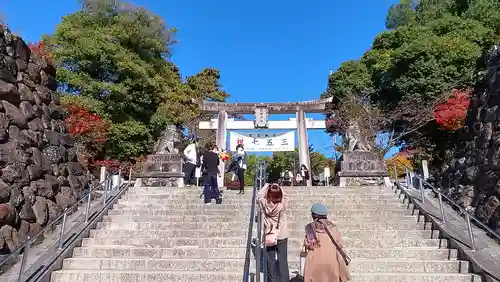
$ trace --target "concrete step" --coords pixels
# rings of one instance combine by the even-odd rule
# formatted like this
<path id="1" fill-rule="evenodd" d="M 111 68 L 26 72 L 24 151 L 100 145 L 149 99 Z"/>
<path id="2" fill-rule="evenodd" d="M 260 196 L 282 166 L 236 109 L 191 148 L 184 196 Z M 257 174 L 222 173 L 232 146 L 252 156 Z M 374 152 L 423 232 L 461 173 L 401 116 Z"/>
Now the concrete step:
<path id="1" fill-rule="evenodd" d="M 371 192 L 363 193 L 359 192 L 353 193 L 326 192 L 310 193 L 285 193 L 286 196 L 291 199 L 321 198 L 364 198 L 380 197 L 391 198 L 398 198 L 398 196 L 391 191 L 385 192 Z M 123 197 L 132 196 L 143 196 L 147 197 L 154 196 L 158 196 L 161 198 L 165 198 L 182 200 L 187 199 L 196 198 L 200 196 L 203 190 L 197 191 L 191 191 L 188 193 L 175 193 L 175 194 L 167 192 L 128 192 L 122 195 Z M 222 192 L 223 197 L 235 199 L 250 200 L 252 195 L 248 193 L 242 195 L 229 191 L 225 191 L 227 192 Z"/>
<path id="2" fill-rule="evenodd" d="M 247 222 L 248 226 L 249 217 L 245 216 L 239 216 L 235 218 L 234 216 L 223 216 L 219 217 L 215 216 L 206 216 L 202 215 L 196 216 L 185 216 L 186 220 L 181 216 L 134 216 L 110 215 L 103 218 L 103 222 L 179 222 L 232 222 L 239 219 Z M 417 216 L 394 214 L 393 215 L 385 214 L 380 215 L 376 214 L 371 214 L 366 216 L 351 216 L 347 215 L 337 216 L 332 216 L 337 223 L 358 221 L 361 222 L 377 222 L 400 221 L 407 221 L 416 222 L 418 218 Z M 293 222 L 311 222 L 311 216 L 304 214 L 299 215 L 289 214 L 288 216 Z M 421 217 L 422 221 L 423 217 Z"/>
<path id="3" fill-rule="evenodd" d="M 180 221 L 187 222 L 197 222 L 201 221 L 206 222 L 214 222 L 212 221 L 226 222 L 235 220 L 235 216 L 222 214 L 223 215 L 151 215 L 147 214 L 141 215 L 131 215 L 115 214 L 104 216 L 103 221 L 125 221 L 138 222 L 151 221 L 174 222 Z M 366 213 L 364 214 L 348 214 L 332 215 L 330 216 L 336 220 L 348 219 L 357 220 L 369 220 L 373 221 L 377 220 L 382 221 L 391 220 L 416 220 L 418 216 L 396 213 Z M 291 218 L 295 221 L 311 221 L 311 214 L 305 214 L 295 215 Z M 248 215 L 243 217 L 237 217 L 243 220 L 249 220 Z M 292 216 L 291 212 L 288 216 Z"/>
<path id="4" fill-rule="evenodd" d="M 373 273 L 365 272 L 363 273 L 353 273 L 351 282 L 439 282 L 479 282 L 482 280 L 479 276 L 471 274 L 453 273 L 396 273 Z"/>
<path id="5" fill-rule="evenodd" d="M 96 225 L 98 229 L 117 229 L 140 230 L 149 230 L 154 229 L 161 230 L 184 229 L 190 230 L 197 229 L 204 229 L 208 230 L 219 229 L 244 229 L 248 227 L 248 222 L 233 221 L 235 222 L 100 222 Z M 336 220 L 335 222 L 338 224 L 341 230 L 356 229 L 368 229 L 381 230 L 388 229 L 392 230 L 397 229 L 423 229 L 424 225 L 416 222 L 403 220 L 397 220 L 382 222 L 352 222 L 348 220 Z M 304 228 L 311 221 L 289 221 L 288 226 L 291 229 L 299 229 Z"/>
<path id="6" fill-rule="evenodd" d="M 289 199 L 289 206 L 301 206 L 306 205 L 310 207 L 313 203 L 321 202 L 329 206 L 332 205 L 344 205 L 363 204 L 368 203 L 378 205 L 401 204 L 400 200 L 396 198 L 387 199 L 385 198 L 364 199 L 356 198 L 339 198 L 331 197 L 333 198 L 309 199 Z M 127 205 L 140 205 L 144 204 L 151 205 L 162 205 L 160 206 L 169 205 L 167 206 L 180 204 L 187 205 L 194 205 L 202 203 L 202 199 L 189 199 L 181 200 L 164 198 L 160 199 L 155 198 L 147 199 L 137 196 L 139 197 L 131 198 L 130 196 L 127 198 L 118 200 L 118 204 Z M 248 200 L 236 199 L 231 199 L 224 198 L 223 201 L 224 205 L 249 205 L 252 203 Z"/>
<path id="7" fill-rule="evenodd" d="M 211 205 L 209 209 L 197 209 L 183 210 L 185 209 L 171 210 L 166 209 L 160 210 L 135 210 L 127 208 L 109 210 L 107 215 L 148 216 L 168 216 L 172 215 L 177 216 L 230 216 L 234 218 L 235 214 L 249 216 L 250 208 L 242 210 L 237 210 L 228 214 L 227 209 L 221 209 L 219 205 Z M 330 215 L 334 218 L 341 216 L 348 215 L 357 216 L 377 214 L 382 214 L 386 215 L 390 214 L 411 215 L 412 211 L 398 207 L 394 208 L 381 207 L 383 208 L 356 209 L 344 210 L 341 209 L 332 211 L 330 208 Z M 288 210 L 289 214 L 293 214 L 296 216 L 305 216 L 310 217 L 310 207 L 299 210 Z"/>
<path id="8" fill-rule="evenodd" d="M 394 199 L 399 199 L 393 193 L 389 193 L 387 194 L 326 194 L 322 195 L 314 194 L 309 195 L 299 194 L 287 197 L 292 201 L 313 200 L 330 199 L 355 200 L 359 200 Z M 165 194 L 153 193 L 149 194 L 135 193 L 127 193 L 122 196 L 122 199 L 137 200 L 156 200 L 160 199 L 165 200 L 175 200 L 182 201 L 194 199 L 198 199 L 200 195 L 199 193 L 193 194 L 178 194 L 174 195 L 166 193 Z M 247 201 L 252 200 L 250 196 L 245 196 L 223 193 L 223 197 L 227 200 L 238 201 Z"/>
<path id="9" fill-rule="evenodd" d="M 314 194 L 323 193 L 340 193 L 344 194 L 357 193 L 383 193 L 392 192 L 394 188 L 382 187 L 372 187 L 374 186 L 366 187 L 323 187 L 319 186 L 313 187 L 298 187 L 282 186 L 283 190 L 288 194 L 295 193 Z M 186 187 L 182 188 L 162 187 L 132 187 L 127 191 L 138 193 L 173 193 L 178 194 L 194 192 L 202 192 L 203 187 Z M 251 195 L 253 187 L 247 186 L 245 189 L 245 195 Z M 223 188 L 224 192 L 227 193 L 237 194 L 239 190 L 228 190 Z"/>
<path id="10" fill-rule="evenodd" d="M 244 258 L 245 252 L 245 248 L 208 248 L 188 247 L 166 248 L 151 248 L 137 247 L 115 246 L 98 246 L 80 247 L 74 249 L 73 257 L 102 258 L 187 258 L 208 259 L 215 258 L 220 259 L 224 258 L 231 259 Z M 423 248 L 392 248 L 388 249 L 364 248 L 346 248 L 346 252 L 355 259 L 382 259 L 386 258 L 416 260 L 457 260 L 457 250 L 453 249 Z M 296 258 L 300 252 L 300 247 L 296 247 L 290 246 L 288 250 L 289 258 Z"/>
<path id="11" fill-rule="evenodd" d="M 170 271 L 166 272 L 158 271 L 131 271 L 101 270 L 97 271 L 73 270 L 64 270 L 52 273 L 52 282 L 85 282 L 91 281 L 108 282 L 154 282 L 177 281 L 182 282 L 186 281 L 221 282 L 233 282 L 241 280 L 243 274 L 239 272 L 225 272 L 215 271 L 205 272 L 183 271 Z M 478 276 L 468 274 L 450 273 L 353 273 L 351 282 L 448 282 L 479 282 Z"/>
<path id="12" fill-rule="evenodd" d="M 246 239 L 242 237 L 210 238 L 184 238 L 180 237 L 172 238 L 149 238 L 129 237 L 125 238 L 119 237 L 107 237 L 105 238 L 84 238 L 81 246 L 114 245 L 121 245 L 143 247 L 153 247 L 166 248 L 178 246 L 196 246 L 202 248 L 231 247 L 246 247 Z M 410 248 L 415 247 L 430 247 L 443 248 L 447 247 L 447 241 L 438 239 L 402 239 L 392 238 L 370 239 L 366 240 L 353 238 L 345 238 L 343 245 L 348 248 L 359 248 L 363 247 L 368 248 L 398 248 L 406 247 Z M 289 238 L 288 245 L 300 248 L 303 243 L 303 239 Z"/>
<path id="13" fill-rule="evenodd" d="M 238 209 L 245 209 L 249 210 L 251 205 L 250 203 L 239 204 L 223 203 L 219 205 L 204 205 L 202 200 L 199 200 L 199 203 L 188 204 L 180 202 L 160 204 L 154 204 L 121 202 L 121 204 L 114 204 L 112 209 L 123 209 L 146 210 L 164 210 L 181 209 L 185 210 L 192 209 L 209 209 L 215 206 L 221 209 L 229 210 Z M 366 209 L 395 208 L 402 208 L 407 206 L 399 203 L 381 204 L 366 202 L 363 203 L 357 203 L 335 204 L 329 205 L 328 207 L 333 210 L 338 209 Z M 308 203 L 302 203 L 300 204 L 292 204 L 287 207 L 291 210 L 310 210 L 312 204 Z"/>
<path id="14" fill-rule="evenodd" d="M 157 238 L 186 237 L 198 238 L 201 237 L 237 237 L 239 236 L 246 237 L 248 231 L 243 229 L 221 230 L 222 229 L 202 230 L 155 230 L 151 229 L 145 230 L 131 230 L 109 229 L 90 230 L 90 238 L 119 237 Z M 437 238 L 438 233 L 436 230 L 433 234 L 431 230 L 374 230 L 370 229 L 358 230 L 353 230 L 349 229 L 341 233 L 345 237 L 363 239 L 392 238 L 420 239 L 423 238 Z M 303 237 L 305 234 L 303 229 L 298 229 L 296 230 L 290 230 L 290 237 L 293 238 Z"/>
<path id="15" fill-rule="evenodd" d="M 174 259 L 122 258 L 72 258 L 63 260 L 63 270 L 126 270 L 133 269 L 137 271 L 178 271 L 182 270 L 199 271 L 217 271 L 228 272 L 235 269 L 242 269 L 244 264 L 244 259 Z M 468 268 L 468 262 L 453 260 L 455 261 L 444 260 L 440 261 L 426 260 L 396 260 L 392 259 L 374 260 L 358 260 L 354 259 L 350 266 L 350 272 L 375 272 L 379 273 L 390 272 L 390 273 L 397 272 L 447 273 L 458 273 L 462 272 Z M 299 261 L 289 261 L 289 269 L 299 269 Z"/>

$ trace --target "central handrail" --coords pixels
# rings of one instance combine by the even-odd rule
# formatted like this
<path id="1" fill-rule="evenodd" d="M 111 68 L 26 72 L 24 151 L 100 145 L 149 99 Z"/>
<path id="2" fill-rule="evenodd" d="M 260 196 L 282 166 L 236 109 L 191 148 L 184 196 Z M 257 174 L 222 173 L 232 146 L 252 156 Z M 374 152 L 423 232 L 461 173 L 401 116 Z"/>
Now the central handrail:
<path id="1" fill-rule="evenodd" d="M 251 255 L 252 241 L 253 225 L 255 221 L 255 211 L 256 203 L 257 189 L 259 181 L 259 167 L 257 167 L 255 174 L 255 179 L 252 191 L 252 202 L 250 212 L 250 216 L 247 235 L 247 239 L 245 255 L 245 259 L 243 275 L 242 282 L 248 282 L 250 273 L 250 261 Z"/>
<path id="2" fill-rule="evenodd" d="M 252 194 L 252 203 L 250 213 L 250 220 L 248 228 L 246 252 L 245 257 L 245 261 L 242 282 L 248 282 L 250 277 L 250 265 L 252 248 L 256 248 L 254 255 L 256 263 L 255 268 L 255 273 L 256 277 L 255 282 L 260 282 L 261 260 L 265 261 L 263 266 L 265 269 L 265 264 L 266 256 L 265 252 L 261 253 L 262 222 L 262 211 L 259 205 L 257 205 L 258 197 L 257 197 L 260 190 L 266 182 L 266 162 L 260 159 L 257 164 L 255 175 L 255 179 Z M 257 223 L 256 235 L 255 242 L 253 242 L 252 234 L 253 234 L 254 223 Z M 267 281 L 265 270 L 264 273 L 264 282 Z"/>

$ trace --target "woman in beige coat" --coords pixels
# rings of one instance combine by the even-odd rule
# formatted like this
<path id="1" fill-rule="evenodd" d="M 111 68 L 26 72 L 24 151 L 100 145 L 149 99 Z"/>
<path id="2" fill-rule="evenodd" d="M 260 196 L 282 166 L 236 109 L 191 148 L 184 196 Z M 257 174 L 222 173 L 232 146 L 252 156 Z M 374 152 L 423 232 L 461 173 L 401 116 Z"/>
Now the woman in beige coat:
<path id="1" fill-rule="evenodd" d="M 343 252 L 341 237 L 339 230 L 336 225 L 327 219 L 328 211 L 326 205 L 319 203 L 315 203 L 311 209 L 313 221 L 306 226 L 306 233 L 304 241 L 304 245 L 307 255 L 305 262 L 304 277 L 304 282 L 345 282 L 350 280 L 350 275 L 347 266 L 351 259 Z"/>
<path id="2" fill-rule="evenodd" d="M 263 212 L 264 228 L 265 235 L 273 238 L 272 243 L 265 246 L 267 261 L 267 277 L 269 282 L 290 282 L 287 253 L 288 251 L 288 231 L 286 211 L 287 207 L 287 199 L 281 187 L 277 184 L 266 184 L 259 192 L 257 196 L 257 200 Z M 267 239 L 263 240 L 268 243 L 269 243 Z"/>

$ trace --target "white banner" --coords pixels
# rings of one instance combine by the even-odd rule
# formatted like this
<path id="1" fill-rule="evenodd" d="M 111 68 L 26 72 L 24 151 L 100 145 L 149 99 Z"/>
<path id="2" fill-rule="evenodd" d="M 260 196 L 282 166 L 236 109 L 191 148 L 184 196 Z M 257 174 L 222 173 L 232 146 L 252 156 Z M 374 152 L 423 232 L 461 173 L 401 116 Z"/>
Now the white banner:
<path id="1" fill-rule="evenodd" d="M 295 131 L 291 131 L 286 133 L 240 133 L 230 132 L 230 144 L 229 151 L 235 151 L 238 144 L 243 144 L 245 151 L 250 152 L 266 152 L 289 151 L 294 151 L 295 147 Z"/>

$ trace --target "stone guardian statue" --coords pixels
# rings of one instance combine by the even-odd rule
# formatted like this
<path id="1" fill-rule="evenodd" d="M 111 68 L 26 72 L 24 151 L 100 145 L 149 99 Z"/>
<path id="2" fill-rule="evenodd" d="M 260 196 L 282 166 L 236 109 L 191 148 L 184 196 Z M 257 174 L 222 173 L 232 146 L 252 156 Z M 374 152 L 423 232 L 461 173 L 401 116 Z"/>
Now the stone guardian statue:
<path id="1" fill-rule="evenodd" d="M 361 133 L 361 131 L 359 125 L 357 121 L 355 121 L 350 123 L 349 127 L 347 128 L 345 136 L 348 142 L 348 150 L 346 151 L 371 151 L 372 148 L 368 143 L 366 139 Z"/>
<path id="2" fill-rule="evenodd" d="M 178 139 L 178 135 L 176 127 L 172 125 L 169 125 L 163 132 L 162 134 L 156 143 L 154 147 L 154 150 L 155 154 L 176 154 L 178 153 L 178 149 L 174 148 L 174 144 Z"/>

